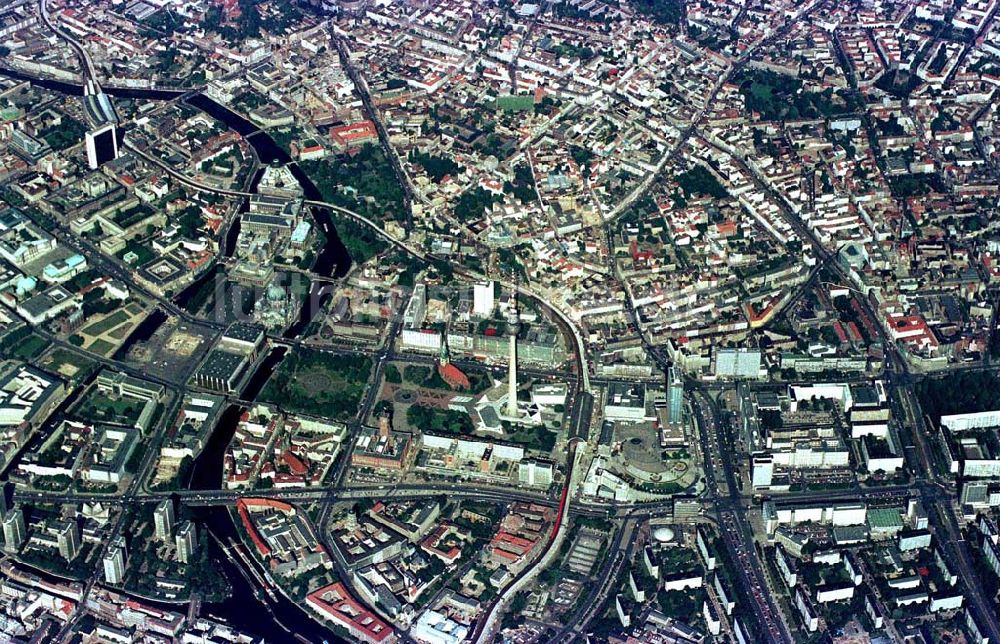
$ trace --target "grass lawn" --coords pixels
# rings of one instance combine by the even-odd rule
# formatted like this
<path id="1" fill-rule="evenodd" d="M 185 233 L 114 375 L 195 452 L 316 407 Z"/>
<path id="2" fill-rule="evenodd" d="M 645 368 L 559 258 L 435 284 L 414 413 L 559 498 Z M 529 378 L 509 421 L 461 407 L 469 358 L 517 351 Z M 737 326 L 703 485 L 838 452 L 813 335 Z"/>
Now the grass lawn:
<path id="1" fill-rule="evenodd" d="M 135 264 L 141 266 L 155 259 L 157 256 L 149 247 L 134 241 L 130 241 L 126 243 L 126 247 L 117 253 L 118 257 L 123 259 L 125 255 L 131 252 L 135 253 L 138 257 Z"/>
<path id="2" fill-rule="evenodd" d="M 11 354 L 15 357 L 27 361 L 37 356 L 47 345 L 47 341 L 43 338 L 37 335 L 31 334 L 21 342 L 12 348 Z"/>
<path id="3" fill-rule="evenodd" d="M 118 310 L 99 321 L 91 324 L 82 330 L 83 333 L 92 337 L 101 335 L 105 332 L 118 326 L 131 318 L 125 310 Z"/>
<path id="4" fill-rule="evenodd" d="M 515 427 L 513 433 L 504 437 L 509 441 L 521 444 L 530 449 L 546 452 L 550 452 L 554 447 L 557 438 L 556 433 L 549 430 L 542 426 L 537 426 L 533 427 Z"/>
<path id="5" fill-rule="evenodd" d="M 473 433 L 474 427 L 471 419 L 467 413 L 460 411 L 448 409 L 440 409 L 424 405 L 414 404 L 409 407 L 406 414 L 407 423 L 410 427 L 424 431 L 435 431 L 445 433 L 468 435 Z"/>
<path id="6" fill-rule="evenodd" d="M 638 490 L 654 494 L 679 494 L 684 488 L 679 484 L 672 481 L 667 482 L 653 483 L 637 483 L 636 486 Z"/>
<path id="7" fill-rule="evenodd" d="M 352 354 L 334 354 L 308 349 L 299 349 L 287 356 L 259 396 L 259 400 L 275 404 L 288 411 L 343 420 L 349 419 L 355 414 L 368 382 L 373 363 L 367 356 Z"/>
<path id="8" fill-rule="evenodd" d="M 100 355 L 105 356 L 115 349 L 115 346 L 109 342 L 99 339 L 90 344 L 87 349 L 92 352 Z"/>
<path id="9" fill-rule="evenodd" d="M 453 387 L 444 381 L 436 369 L 422 365 L 405 365 L 401 377 L 408 383 L 419 387 L 449 391 L 458 391 L 463 389 Z M 465 374 L 469 379 L 472 393 L 480 393 L 492 386 L 492 382 L 487 373 L 477 372 L 469 372 Z"/>
<path id="10" fill-rule="evenodd" d="M 141 401 L 128 398 L 111 398 L 99 392 L 95 386 L 73 411 L 74 415 L 84 420 L 94 422 L 111 422 L 132 426 L 138 419 L 144 406 Z"/>
<path id="11" fill-rule="evenodd" d="M 754 83 L 750 88 L 752 95 L 758 100 L 766 102 L 771 100 L 774 95 L 772 88 L 768 85 L 760 83 Z"/>
<path id="12" fill-rule="evenodd" d="M 130 324 L 126 324 L 118 327 L 107 333 L 108 337 L 118 340 L 123 340 L 130 334 L 134 327 L 134 325 Z"/>
<path id="13" fill-rule="evenodd" d="M 497 108 L 502 111 L 511 112 L 522 112 L 533 111 L 534 107 L 534 99 L 532 95 L 505 95 L 497 98 Z"/>
<path id="14" fill-rule="evenodd" d="M 51 370 L 54 370 L 69 376 L 74 376 L 79 373 L 85 372 L 94 366 L 94 361 L 77 354 L 61 347 L 57 347 L 44 359 L 44 365 Z"/>

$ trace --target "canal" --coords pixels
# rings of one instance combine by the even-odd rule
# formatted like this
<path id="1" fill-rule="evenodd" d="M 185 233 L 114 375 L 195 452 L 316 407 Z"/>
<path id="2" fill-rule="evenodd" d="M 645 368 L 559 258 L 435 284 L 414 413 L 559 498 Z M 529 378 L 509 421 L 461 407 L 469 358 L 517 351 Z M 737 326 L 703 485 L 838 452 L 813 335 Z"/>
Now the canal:
<path id="1" fill-rule="evenodd" d="M 129 335 L 119 348 L 118 348 L 113 356 L 114 360 L 123 360 L 128 354 L 132 347 L 139 343 L 147 342 L 159 328 L 167 319 L 167 315 L 159 308 L 155 308 Z"/>

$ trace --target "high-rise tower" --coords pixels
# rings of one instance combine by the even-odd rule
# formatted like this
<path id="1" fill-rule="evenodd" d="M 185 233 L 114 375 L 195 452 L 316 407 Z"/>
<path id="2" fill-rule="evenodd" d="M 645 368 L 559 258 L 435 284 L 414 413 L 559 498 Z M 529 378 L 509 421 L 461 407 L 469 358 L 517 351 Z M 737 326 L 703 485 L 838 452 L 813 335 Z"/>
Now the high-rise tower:
<path id="1" fill-rule="evenodd" d="M 181 563 L 192 563 L 198 542 L 197 537 L 197 532 L 195 524 L 190 521 L 184 521 L 179 527 L 175 539 L 177 558 Z"/>
<path id="2" fill-rule="evenodd" d="M 26 526 L 23 511 L 20 507 L 16 507 L 8 513 L 6 517 L 3 521 L 2 527 L 4 540 L 4 549 L 9 553 L 17 553 L 20 549 L 24 542 L 26 534 Z"/>
<path id="3" fill-rule="evenodd" d="M 175 520 L 175 514 L 172 499 L 163 499 L 155 509 L 153 514 L 155 531 L 155 535 L 158 540 L 166 542 L 172 538 L 173 528 Z"/>
<path id="4" fill-rule="evenodd" d="M 119 535 L 111 544 L 103 559 L 103 563 L 105 580 L 108 584 L 121 584 L 124 578 L 127 556 L 125 538 Z"/>
<path id="5" fill-rule="evenodd" d="M 508 394 L 506 410 L 506 415 L 513 418 L 518 417 L 517 392 L 517 349 L 516 345 L 519 328 L 519 314 L 517 306 L 517 293 L 515 288 L 513 295 L 513 322 L 510 334 L 509 351 Z"/>
<path id="6" fill-rule="evenodd" d="M 57 546 L 59 553 L 66 561 L 71 562 L 75 559 L 79 551 L 79 533 L 76 521 L 70 520 L 62 523 L 56 528 Z"/>
<path id="7" fill-rule="evenodd" d="M 85 140 L 89 169 L 97 169 L 104 164 L 119 158 L 120 154 L 120 134 L 116 124 L 110 123 L 85 134 Z"/>
<path id="8" fill-rule="evenodd" d="M 667 374 L 668 386 L 667 405 L 668 413 L 668 423 L 673 427 L 679 427 L 683 425 L 684 398 L 683 381 L 676 366 L 671 366 L 668 370 Z"/>

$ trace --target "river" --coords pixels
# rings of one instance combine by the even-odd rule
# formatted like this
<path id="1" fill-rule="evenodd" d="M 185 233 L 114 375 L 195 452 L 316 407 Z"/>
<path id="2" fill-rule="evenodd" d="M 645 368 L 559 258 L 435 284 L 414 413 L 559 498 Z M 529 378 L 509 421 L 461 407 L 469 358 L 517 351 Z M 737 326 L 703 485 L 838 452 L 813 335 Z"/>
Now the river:
<path id="1" fill-rule="evenodd" d="M 21 71 L 0 67 L 0 75 L 21 81 L 27 81 L 35 85 L 60 93 L 77 96 L 83 96 L 83 86 L 76 83 L 51 79 L 35 77 Z M 115 88 L 106 90 L 109 95 L 132 99 L 133 98 L 153 100 L 171 100 L 180 96 L 182 92 L 175 90 L 140 88 Z"/>
<path id="2" fill-rule="evenodd" d="M 345 642 L 308 615 L 302 607 L 279 594 L 273 598 L 260 593 L 247 581 L 236 563 L 228 557 L 214 540 L 210 540 L 213 556 L 222 568 L 232 587 L 232 594 L 224 602 L 203 604 L 203 611 L 232 625 L 273 642 L 289 641 L 293 633 L 308 642 Z M 188 103 L 222 122 L 246 138 L 262 163 L 286 163 L 301 185 L 308 200 L 322 201 L 321 192 L 304 172 L 272 138 L 248 120 L 200 93 L 187 98 Z M 214 490 L 222 487 L 222 464 L 226 449 L 235 432 L 243 408 L 233 404 L 224 411 L 205 448 L 195 461 L 187 488 L 195 490 Z M 312 270 L 323 277 L 342 277 L 350 270 L 351 258 L 336 232 L 330 212 L 323 208 L 310 208 L 315 224 L 324 234 L 325 243 L 318 254 Z M 223 543 L 241 543 L 229 511 L 221 507 L 193 508 L 198 521 Z M 57 92 L 78 96 L 84 93 L 81 85 L 48 79 L 38 79 L 17 71 L 0 68 L 0 75 L 23 81 Z M 286 348 L 277 348 L 262 362 L 244 390 L 244 394 L 256 396 L 285 355 Z M 180 95 L 175 91 L 142 89 L 108 89 L 108 94 L 125 98 L 156 100 L 174 100 Z M 296 334 L 306 327 L 318 310 L 309 297 L 294 328 Z M 163 320 L 154 315 L 148 324 L 140 325 L 135 340 L 151 335 Z M 239 227 L 227 234 L 227 241 L 235 242 Z M 194 291 L 190 287 L 180 294 L 180 299 L 189 298 Z M 215 277 L 215 270 L 205 273 L 209 280 Z M 254 610 L 255 605 L 265 610 Z"/>
<path id="3" fill-rule="evenodd" d="M 220 121 L 245 138 L 252 147 L 261 163 L 276 163 L 286 165 L 302 187 L 306 200 L 323 201 L 322 193 L 307 174 L 271 136 L 248 119 L 201 93 L 194 93 L 185 98 L 186 103 Z M 340 278 L 347 274 L 351 268 L 352 260 L 335 227 L 330 209 L 310 207 L 316 233 L 322 235 L 323 242 L 310 269 L 318 276 Z M 296 321 L 286 333 L 285 337 L 295 337 L 307 328 L 329 296 L 323 298 L 321 285 L 314 283 Z M 83 86 L 50 79 L 38 79 L 14 70 L 0 68 L 0 74 L 17 80 L 28 81 L 40 87 L 61 93 L 79 96 L 83 94 Z M 177 91 L 134 88 L 108 88 L 107 93 L 121 98 L 155 100 L 173 100 L 182 96 Z M 198 291 L 206 280 L 215 279 L 214 271 L 207 271 L 179 294 L 177 300 L 183 301 Z M 226 257 L 231 256 L 241 228 L 236 222 L 227 233 L 223 241 Z M 258 173 L 253 185 L 260 179 Z"/>
<path id="4" fill-rule="evenodd" d="M 203 604 L 204 612 L 264 638 L 269 642 L 289 641 L 291 632 L 311 642 L 344 642 L 307 614 L 303 608 L 280 593 L 269 595 L 261 592 L 245 578 L 237 563 L 231 559 L 214 540 L 209 540 L 213 548 L 213 558 L 219 563 L 232 587 L 232 593 L 224 602 Z M 223 461 L 227 447 L 235 432 L 244 408 L 237 405 L 231 405 L 222 414 L 205 447 L 195 461 L 188 487 L 192 490 L 216 490 L 222 487 Z M 226 507 L 192 507 L 195 518 L 219 541 L 225 544 L 242 544 L 231 514 Z M 262 362 L 249 387 L 260 388 L 283 357 L 284 347 L 275 350 Z M 254 611 L 247 608 L 256 604 L 265 609 Z M 263 573 L 263 567 L 256 565 L 258 572 Z"/>
<path id="5" fill-rule="evenodd" d="M 247 119 L 202 94 L 197 94 L 187 99 L 187 103 L 222 122 L 245 138 L 252 147 L 261 163 L 274 163 L 286 165 L 303 189 L 304 197 L 311 201 L 323 201 L 322 193 L 311 179 L 271 137 Z M 320 276 L 338 278 L 347 274 L 351 266 L 351 258 L 336 230 L 328 208 L 309 207 L 317 234 L 322 234 L 323 242 L 310 270 Z M 326 290 L 328 285 L 324 282 L 314 280 L 294 322 L 284 333 L 285 338 L 296 338 L 307 328 L 331 296 Z M 240 230 L 239 218 L 226 234 L 224 248 L 226 258 L 233 255 Z M 214 279 L 214 274 L 207 274 L 187 288 L 178 299 L 184 299 L 200 289 L 206 279 Z M 253 179 L 251 190 L 255 189 L 261 175 L 260 171 Z"/>
<path id="6" fill-rule="evenodd" d="M 188 104 L 222 122 L 245 138 L 253 148 L 261 164 L 275 163 L 286 165 L 303 188 L 305 199 L 312 201 L 323 201 L 322 193 L 307 174 L 291 158 L 285 150 L 276 144 L 272 137 L 249 120 L 202 94 L 197 94 L 185 100 Z M 315 226 L 321 230 L 325 238 L 325 243 L 318 253 L 312 268 L 313 272 L 326 277 L 341 277 L 347 274 L 351 266 L 351 257 L 338 235 L 329 210 L 325 208 L 310 208 Z"/>

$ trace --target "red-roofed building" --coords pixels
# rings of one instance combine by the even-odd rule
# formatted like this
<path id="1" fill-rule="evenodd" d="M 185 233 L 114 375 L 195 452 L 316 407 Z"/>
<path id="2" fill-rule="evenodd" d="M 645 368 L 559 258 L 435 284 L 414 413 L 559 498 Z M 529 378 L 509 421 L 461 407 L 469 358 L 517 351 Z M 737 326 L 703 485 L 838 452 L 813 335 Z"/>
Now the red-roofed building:
<path id="1" fill-rule="evenodd" d="M 647 263 L 656 255 L 651 251 L 640 251 L 636 240 L 633 240 L 630 245 L 630 252 L 634 263 Z"/>
<path id="2" fill-rule="evenodd" d="M 429 535 L 421 542 L 421 547 L 424 551 L 437 557 L 447 564 L 454 563 L 461 555 L 461 549 L 455 545 L 446 550 L 443 549 L 440 544 L 448 535 L 456 531 L 455 525 L 445 522 L 440 525 Z"/>
<path id="3" fill-rule="evenodd" d="M 237 499 L 237 509 L 244 527 L 247 531 L 249 536 L 257 549 L 259 554 L 265 558 L 269 557 L 271 553 L 271 549 L 262 539 L 252 521 L 249 515 L 246 502 L 242 499 Z"/>
<path id="4" fill-rule="evenodd" d="M 310 145 L 304 145 L 297 150 L 298 155 L 300 160 L 306 160 L 322 158 L 326 155 L 326 150 L 319 143 L 314 143 Z"/>
<path id="5" fill-rule="evenodd" d="M 841 344 L 845 344 L 849 343 L 849 339 L 846 331 L 844 327 L 840 321 L 835 321 L 833 325 L 833 330 L 837 336 L 838 340 Z"/>
<path id="6" fill-rule="evenodd" d="M 341 581 L 312 591 L 306 598 L 306 604 L 323 617 L 346 629 L 356 640 L 372 644 L 391 644 L 397 641 L 397 637 L 393 629 L 376 615 L 351 596 Z"/>
<path id="7" fill-rule="evenodd" d="M 535 546 L 536 541 L 530 540 L 505 531 L 499 531 L 493 538 L 490 545 L 495 553 L 501 552 L 512 553 L 519 557 L 529 552 Z"/>
<path id="8" fill-rule="evenodd" d="M 1000 277 L 1000 266 L 998 266 L 995 258 L 989 253 L 982 254 L 982 263 L 988 274 L 989 281 L 993 281 Z"/>
<path id="9" fill-rule="evenodd" d="M 300 487 L 306 485 L 306 480 L 304 476 L 279 473 L 273 476 L 274 485 L 275 489 L 280 489 L 292 487 Z"/>
<path id="10" fill-rule="evenodd" d="M 309 470 L 308 466 L 297 456 L 287 449 L 282 453 L 282 458 L 289 468 L 292 474 L 301 476 L 307 474 Z"/>
<path id="11" fill-rule="evenodd" d="M 736 223 L 730 220 L 731 221 L 721 222 L 716 224 L 716 228 L 719 235 L 723 237 L 728 237 L 734 235 L 737 231 L 737 227 Z"/>
<path id="12" fill-rule="evenodd" d="M 851 301 L 851 306 L 852 310 L 861 321 L 865 329 L 865 332 L 868 338 L 876 338 L 879 336 L 879 332 L 875 327 L 874 323 L 865 312 L 856 298 L 852 296 Z"/>
<path id="13" fill-rule="evenodd" d="M 848 322 L 847 329 L 853 343 L 858 343 L 863 340 L 863 336 L 862 336 L 858 326 L 854 321 Z"/>
<path id="14" fill-rule="evenodd" d="M 761 302 L 761 307 L 756 306 L 752 301 L 744 305 L 744 310 L 751 328 L 759 328 L 768 322 L 780 308 L 780 305 L 789 294 L 783 295 L 785 296 L 768 298 Z"/>
<path id="15" fill-rule="evenodd" d="M 340 149 L 348 149 L 356 147 L 360 147 L 367 143 L 375 143 L 378 139 L 378 135 L 374 124 L 369 119 L 355 123 L 331 128 L 329 135 L 334 144 Z"/>
<path id="16" fill-rule="evenodd" d="M 471 389 L 471 384 L 467 376 L 461 370 L 451 363 L 439 364 L 438 371 L 441 378 L 453 388 L 458 388 L 466 390 Z"/>
<path id="17" fill-rule="evenodd" d="M 901 340 L 919 349 L 933 350 L 938 348 L 939 343 L 936 337 L 922 316 L 916 315 L 912 316 L 889 316 L 887 320 L 890 333 L 893 340 Z"/>
<path id="18" fill-rule="evenodd" d="M 499 548 L 494 548 L 490 555 L 496 559 L 505 560 L 509 563 L 513 564 L 514 563 L 521 559 L 521 555 L 516 554 Z"/>

